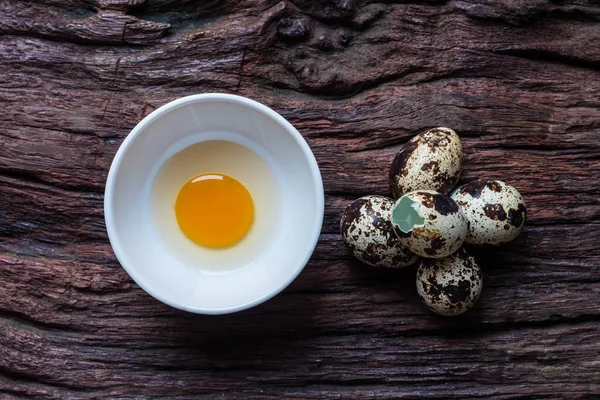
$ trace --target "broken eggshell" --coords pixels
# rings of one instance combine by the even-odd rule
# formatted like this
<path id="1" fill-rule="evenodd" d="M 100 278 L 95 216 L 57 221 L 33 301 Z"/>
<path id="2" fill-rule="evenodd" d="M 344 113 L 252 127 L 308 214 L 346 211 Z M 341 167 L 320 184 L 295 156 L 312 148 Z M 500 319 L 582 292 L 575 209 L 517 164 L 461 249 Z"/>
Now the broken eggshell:
<path id="1" fill-rule="evenodd" d="M 466 243 L 473 244 L 489 244 L 496 245 L 511 241 L 517 237 L 522 230 L 526 219 L 526 208 L 523 198 L 515 188 L 499 180 L 478 180 L 466 184 L 455 190 L 451 196 L 461 208 L 470 225 Z"/>
<path id="2" fill-rule="evenodd" d="M 399 241 L 393 231 L 390 220 L 393 200 L 383 196 L 372 195 L 360 198 L 352 202 L 345 210 L 341 218 L 340 227 L 342 237 L 346 245 L 355 257 L 364 263 L 376 267 L 399 268 L 408 266 L 417 262 L 417 256 L 409 252 Z"/>
<path id="3" fill-rule="evenodd" d="M 395 233 L 398 237 L 401 244 L 405 246 L 408 250 L 420 256 L 428 258 L 443 258 L 455 252 L 462 246 L 468 231 L 468 222 L 456 202 L 446 195 L 430 190 L 420 190 L 406 194 L 396 201 L 392 209 L 391 223 Z"/>
<path id="4" fill-rule="evenodd" d="M 462 314 L 474 305 L 479 297 L 482 289 L 482 273 L 481 269 L 473 257 L 468 254 L 463 248 L 459 251 L 444 259 L 423 259 L 418 269 L 416 281 L 418 294 L 429 309 L 439 315 L 452 316 Z"/>
<path id="5" fill-rule="evenodd" d="M 462 144 L 458 135 L 450 128 L 439 127 L 431 129 L 412 138 L 409 142 L 405 144 L 397 154 L 390 169 L 389 178 L 391 190 L 395 198 L 399 198 L 406 193 L 417 190 L 433 190 L 443 193 L 448 193 L 458 181 L 462 170 L 463 158 Z"/>

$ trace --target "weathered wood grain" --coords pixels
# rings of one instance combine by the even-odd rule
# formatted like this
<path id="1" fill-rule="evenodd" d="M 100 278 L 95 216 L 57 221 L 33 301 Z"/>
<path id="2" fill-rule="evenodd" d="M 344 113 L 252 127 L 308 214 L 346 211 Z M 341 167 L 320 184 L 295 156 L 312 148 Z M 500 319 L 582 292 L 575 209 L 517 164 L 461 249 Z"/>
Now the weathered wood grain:
<path id="1" fill-rule="evenodd" d="M 0 325 L 0 398 L 68 399 L 375 398 L 434 399 L 463 398 L 498 399 L 592 399 L 600 397 L 600 5 L 595 1 L 502 0 L 498 1 L 240 0 L 210 1 L 174 0 L 0 0 Z M 233 315 L 213 317 L 186 314 L 158 303 L 136 286 L 117 263 L 106 237 L 102 212 L 104 183 L 110 163 L 121 141 L 140 119 L 167 101 L 189 94 L 216 91 L 246 95 L 270 106 L 290 120 L 309 142 L 321 167 L 326 189 L 326 212 L 321 239 L 307 268 L 285 292 L 257 308 Z M 466 160 L 463 182 L 486 177 L 507 180 L 521 191 L 529 207 L 528 225 L 517 241 L 498 249 L 471 249 L 484 267 L 484 292 L 473 311 L 452 320 L 431 315 L 420 303 L 414 287 L 414 269 L 387 271 L 368 269 L 349 257 L 336 229 L 345 204 L 364 194 L 388 194 L 387 170 L 397 149 L 418 130 L 437 125 L 452 126 L 463 138 Z"/>

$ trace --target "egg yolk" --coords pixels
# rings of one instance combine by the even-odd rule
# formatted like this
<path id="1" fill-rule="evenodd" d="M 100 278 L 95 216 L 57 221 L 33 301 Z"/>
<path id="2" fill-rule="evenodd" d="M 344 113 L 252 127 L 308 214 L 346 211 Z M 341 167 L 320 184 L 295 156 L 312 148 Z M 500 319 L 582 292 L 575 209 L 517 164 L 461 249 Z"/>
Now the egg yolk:
<path id="1" fill-rule="evenodd" d="M 178 193 L 175 205 L 175 212 L 178 224 L 183 233 L 191 240 L 200 245 L 212 248 L 221 248 L 231 246 L 243 238 L 251 226 L 254 215 L 254 207 L 252 198 L 245 186 L 235 179 L 223 174 L 210 173 L 198 176 L 185 183 Z"/>

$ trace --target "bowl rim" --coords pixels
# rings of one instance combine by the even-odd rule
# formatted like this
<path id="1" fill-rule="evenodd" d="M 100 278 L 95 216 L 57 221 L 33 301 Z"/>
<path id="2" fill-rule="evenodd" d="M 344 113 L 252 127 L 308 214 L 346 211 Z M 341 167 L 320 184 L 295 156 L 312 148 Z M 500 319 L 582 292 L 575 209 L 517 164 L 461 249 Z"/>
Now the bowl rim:
<path id="1" fill-rule="evenodd" d="M 145 117 L 130 131 L 119 147 L 113 159 L 107 176 L 104 194 L 104 216 L 106 229 L 111 246 L 115 255 L 121 266 L 139 287 L 154 298 L 177 309 L 199 314 L 217 315 L 231 313 L 251 308 L 265 302 L 281 292 L 292 283 L 305 267 L 313 254 L 321 234 L 324 215 L 324 190 L 322 178 L 319 167 L 313 153 L 305 139 L 293 125 L 278 113 L 267 106 L 254 100 L 239 95 L 220 93 L 204 93 L 182 97 L 167 103 L 161 106 Z M 126 251 L 116 239 L 117 231 L 112 204 L 115 196 L 115 180 L 124 158 L 135 138 L 154 121 L 173 109 L 193 103 L 207 101 L 214 101 L 229 102 L 244 105 L 266 116 L 281 126 L 286 133 L 292 137 L 301 150 L 305 161 L 310 170 L 315 196 L 317 214 L 310 231 L 312 238 L 307 247 L 304 258 L 298 262 L 287 279 L 269 292 L 251 301 L 231 307 L 213 308 L 202 308 L 179 303 L 151 289 L 144 283 L 136 269 L 124 262 L 126 258 Z"/>

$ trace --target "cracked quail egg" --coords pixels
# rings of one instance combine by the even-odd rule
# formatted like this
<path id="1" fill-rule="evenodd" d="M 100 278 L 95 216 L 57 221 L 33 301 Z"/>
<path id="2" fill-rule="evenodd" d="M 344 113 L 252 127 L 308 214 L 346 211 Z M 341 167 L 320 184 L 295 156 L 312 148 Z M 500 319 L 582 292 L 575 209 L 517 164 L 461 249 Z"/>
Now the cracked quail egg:
<path id="1" fill-rule="evenodd" d="M 417 190 L 433 190 L 443 193 L 448 193 L 458 181 L 462 170 L 463 158 L 463 148 L 459 137 L 451 128 L 440 127 L 431 129 L 412 138 L 397 154 L 392 164 L 389 175 L 390 186 L 395 199 L 406 193 Z"/>
<path id="2" fill-rule="evenodd" d="M 414 264 L 419 259 L 415 255 L 406 250 L 400 243 L 393 231 L 390 220 L 391 216 L 391 209 L 394 202 L 392 199 L 382 196 L 373 195 L 360 198 L 352 202 L 345 210 L 342 216 L 340 224 L 341 234 L 346 245 L 355 257 L 364 263 L 372 266 L 394 268 L 404 267 Z"/>
<path id="3" fill-rule="evenodd" d="M 474 258 L 463 249 L 459 251 L 446 258 L 438 259 L 423 259 L 418 269 L 416 281 L 418 294 L 429 309 L 438 314 L 446 316 L 455 316 L 463 313 L 472 307 L 479 297 L 482 289 L 482 272 Z"/>
<path id="4" fill-rule="evenodd" d="M 468 231 L 468 222 L 456 202 L 446 195 L 430 190 L 419 190 L 406 194 L 396 201 L 392 209 L 391 224 L 401 244 L 410 251 L 420 256 L 428 258 L 443 258 L 457 251 L 463 243 Z"/>
<path id="5" fill-rule="evenodd" d="M 478 180 L 466 184 L 456 189 L 451 196 L 461 208 L 470 225 L 466 240 L 470 244 L 491 244 L 495 245 L 511 241 L 516 238 L 523 228 L 526 217 L 526 208 L 523 198 L 515 188 L 499 180 Z"/>

